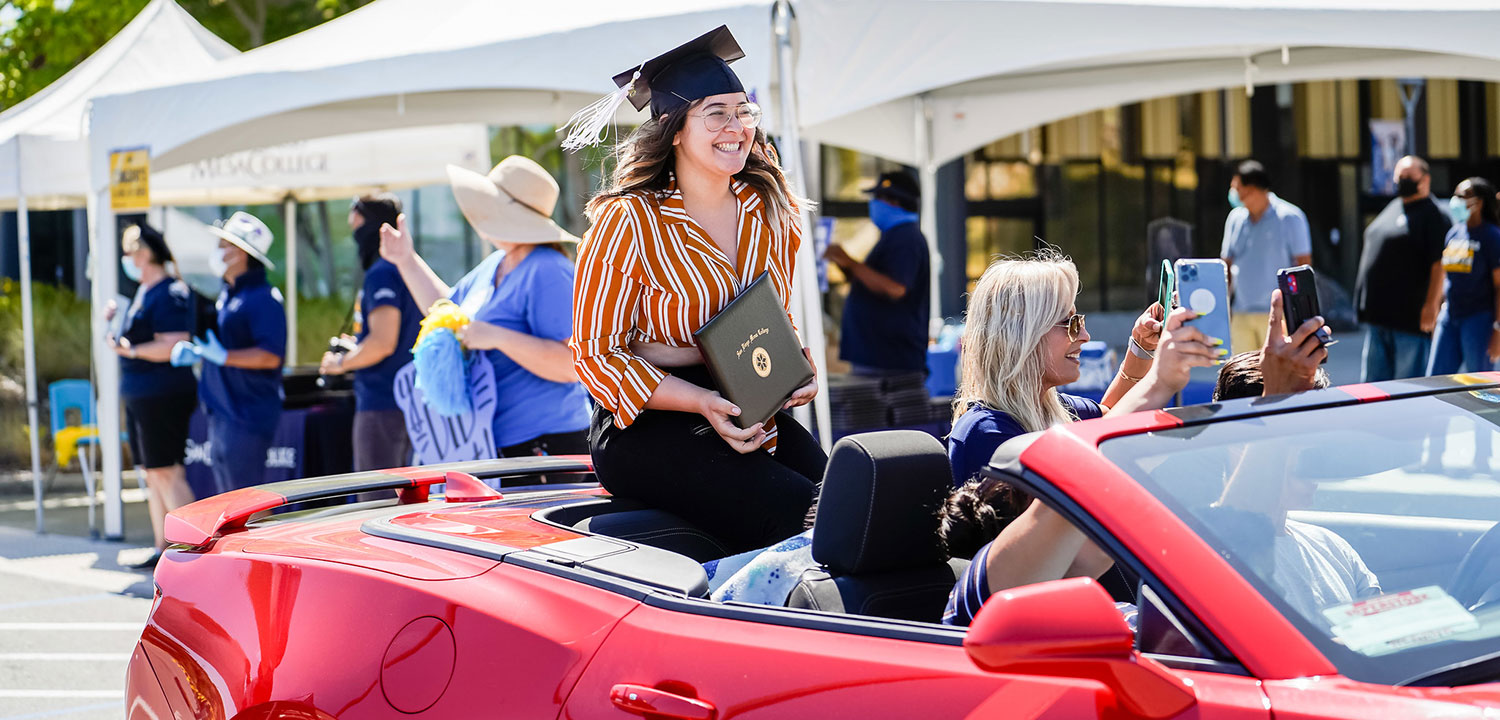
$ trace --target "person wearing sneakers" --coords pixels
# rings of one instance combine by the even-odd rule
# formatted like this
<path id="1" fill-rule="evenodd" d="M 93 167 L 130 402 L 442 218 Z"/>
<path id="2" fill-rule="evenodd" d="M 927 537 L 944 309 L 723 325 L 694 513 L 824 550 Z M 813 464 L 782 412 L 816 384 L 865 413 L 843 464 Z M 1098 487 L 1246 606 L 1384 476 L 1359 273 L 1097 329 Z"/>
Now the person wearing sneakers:
<path id="1" fill-rule="evenodd" d="M 207 330 L 202 337 L 178 342 L 171 352 L 172 365 L 183 366 L 203 361 L 198 396 L 208 416 L 210 457 L 217 493 L 263 483 L 266 457 L 280 419 L 283 396 L 281 372 L 285 356 L 287 326 L 280 292 L 267 281 L 267 269 L 275 266 L 266 255 L 274 237 L 262 221 L 246 212 L 236 212 L 228 219 L 208 228 L 219 237 L 218 249 L 210 254 L 209 265 L 225 282 L 216 302 L 218 330 Z"/>
<path id="2" fill-rule="evenodd" d="M 492 426 L 497 453 L 502 457 L 588 453 L 586 433 L 590 418 L 586 389 L 579 383 L 566 342 L 572 331 L 574 265 L 564 248 L 578 240 L 550 219 L 559 194 L 559 185 L 540 165 L 525 157 L 509 156 L 484 175 L 449 164 L 447 171 L 457 204 L 474 231 L 496 250 L 450 289 L 414 250 L 404 215 L 398 216 L 396 226 L 381 225 L 381 256 L 395 266 L 420 311 L 430 313 L 435 302 L 445 299 L 457 304 L 471 320 L 461 337 L 464 347 L 482 352 L 492 365 L 497 396 Z"/>

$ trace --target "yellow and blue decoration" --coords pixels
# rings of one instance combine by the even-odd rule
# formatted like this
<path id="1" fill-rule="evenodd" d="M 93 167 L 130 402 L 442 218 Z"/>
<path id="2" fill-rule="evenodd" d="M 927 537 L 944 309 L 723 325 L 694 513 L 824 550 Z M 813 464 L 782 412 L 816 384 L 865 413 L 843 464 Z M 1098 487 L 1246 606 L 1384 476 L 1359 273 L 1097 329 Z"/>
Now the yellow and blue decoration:
<path id="1" fill-rule="evenodd" d="M 467 374 L 467 365 L 460 337 L 471 320 L 460 307 L 446 298 L 434 303 L 421 323 L 420 330 L 412 350 L 416 376 L 416 387 L 422 391 L 426 404 L 440 415 L 449 417 L 469 413 L 473 410 Z"/>

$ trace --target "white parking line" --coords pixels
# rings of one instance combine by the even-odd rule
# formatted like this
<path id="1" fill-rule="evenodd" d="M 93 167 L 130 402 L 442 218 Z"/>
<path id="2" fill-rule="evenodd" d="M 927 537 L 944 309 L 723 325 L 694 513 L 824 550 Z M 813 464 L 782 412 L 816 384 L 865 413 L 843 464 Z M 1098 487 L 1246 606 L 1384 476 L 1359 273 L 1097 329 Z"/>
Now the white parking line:
<path id="1" fill-rule="evenodd" d="M 17 699 L 69 699 L 98 698 L 123 699 L 124 694 L 123 690 L 43 690 L 21 689 L 0 689 L 0 698 Z"/>
<path id="2" fill-rule="evenodd" d="M 113 593 L 95 593 L 97 594 L 77 595 L 18 602 L 0 605 L 0 611 L 38 607 L 43 607 L 64 604 L 87 602 L 109 598 L 117 598 L 121 596 Z"/>
<path id="3" fill-rule="evenodd" d="M 28 630 L 41 631 L 141 631 L 144 627 L 144 622 L 139 623 L 127 622 L 0 622 L 0 631 L 24 631 Z"/>
<path id="4" fill-rule="evenodd" d="M 106 710 L 114 708 L 119 708 L 121 703 L 112 702 L 110 703 L 97 703 L 16 715 L 0 716 L 0 720 L 36 720 L 99 710 Z"/>
<path id="5" fill-rule="evenodd" d="M 81 662 L 100 661 L 118 662 L 129 661 L 131 653 L 0 653 L 0 662 L 13 661 L 77 661 Z"/>

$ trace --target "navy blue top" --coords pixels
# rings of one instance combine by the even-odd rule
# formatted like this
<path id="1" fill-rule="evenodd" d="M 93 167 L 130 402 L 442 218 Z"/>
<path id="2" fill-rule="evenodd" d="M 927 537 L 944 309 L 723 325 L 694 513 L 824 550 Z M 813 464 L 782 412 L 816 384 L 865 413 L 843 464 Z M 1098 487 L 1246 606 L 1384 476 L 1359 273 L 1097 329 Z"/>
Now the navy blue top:
<path id="1" fill-rule="evenodd" d="M 842 359 L 853 364 L 883 369 L 921 371 L 926 369 L 930 293 L 929 248 L 917 222 L 909 222 L 891 228 L 883 233 L 864 261 L 867 266 L 902 285 L 907 291 L 900 300 L 891 300 L 870 290 L 852 278 L 842 318 L 840 352 Z"/>
<path id="2" fill-rule="evenodd" d="M 982 606 L 991 594 L 987 576 L 987 558 L 994 541 L 990 541 L 978 551 L 951 591 L 941 620 L 942 624 L 964 627 L 970 626 Z M 1131 630 L 1136 633 L 1138 627 L 1138 608 L 1131 603 L 1115 602 L 1116 607 Z"/>
<path id="3" fill-rule="evenodd" d="M 495 275 L 505 253 L 492 253 L 454 286 L 450 298 L 471 318 L 536 337 L 565 342 L 572 334 L 574 263 L 564 255 L 551 247 L 537 246 L 496 287 Z M 484 350 L 485 356 L 494 367 L 497 407 L 492 425 L 497 448 L 520 444 L 545 434 L 581 431 L 589 425 L 588 395 L 582 383 L 557 383 L 535 375 L 498 350 Z"/>
<path id="4" fill-rule="evenodd" d="M 1482 222 L 1478 227 L 1471 229 L 1465 224 L 1454 225 L 1447 234 L 1442 259 L 1446 275 L 1446 297 L 1449 317 L 1465 317 L 1478 313 L 1493 313 L 1495 306 L 1495 290 L 1492 273 L 1500 264 L 1500 227 L 1488 222 Z"/>
<path id="5" fill-rule="evenodd" d="M 955 484 L 959 486 L 976 477 L 988 463 L 1000 445 L 1012 438 L 1027 432 L 1007 413 L 976 404 L 968 409 L 955 423 L 948 438 L 948 454 Z M 1101 417 L 1103 412 L 1099 404 L 1092 400 L 1063 393 L 1057 395 L 1066 409 L 1077 421 Z"/>
<path id="6" fill-rule="evenodd" d="M 377 260 L 366 270 L 363 283 L 355 304 L 354 327 L 357 341 L 363 342 L 369 334 L 368 317 L 377 308 L 387 306 L 397 308 L 400 325 L 397 341 L 393 352 L 376 364 L 354 371 L 356 411 L 398 410 L 393 391 L 395 373 L 412 359 L 411 353 L 423 315 L 403 282 L 397 269 L 393 264 L 382 258 Z"/>
<path id="7" fill-rule="evenodd" d="M 284 358 L 287 327 L 280 292 L 268 283 L 264 269 L 256 269 L 242 275 L 232 284 L 226 282 L 217 299 L 217 337 L 227 350 L 259 348 Z M 212 414 L 259 433 L 266 434 L 274 432 L 279 419 L 283 397 L 281 369 L 250 369 L 227 367 L 205 362 L 202 369 L 200 397 L 206 409 Z"/>
<path id="8" fill-rule="evenodd" d="M 160 281 L 138 293 L 127 311 L 121 336 L 133 345 L 151 342 L 157 333 L 191 332 L 191 290 L 181 282 Z M 122 358 L 120 366 L 121 374 L 121 395 L 127 397 L 156 396 L 196 392 L 196 380 L 191 367 L 175 367 L 166 362 L 157 362 L 141 359 Z"/>

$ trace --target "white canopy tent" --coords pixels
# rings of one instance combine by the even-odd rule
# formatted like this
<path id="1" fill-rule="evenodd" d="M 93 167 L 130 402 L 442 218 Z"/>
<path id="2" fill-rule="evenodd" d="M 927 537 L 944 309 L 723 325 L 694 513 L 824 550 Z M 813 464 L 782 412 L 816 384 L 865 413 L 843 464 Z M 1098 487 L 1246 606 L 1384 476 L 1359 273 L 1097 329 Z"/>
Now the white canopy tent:
<path id="1" fill-rule="evenodd" d="M 0 208 L 17 210 L 26 385 L 38 530 L 43 528 L 36 376 L 31 299 L 29 211 L 85 207 L 90 196 L 88 146 L 85 124 L 88 101 L 99 94 L 134 90 L 179 81 L 239 52 L 206 30 L 171 0 L 154 0 L 108 43 L 64 76 L 24 102 L 0 114 Z M 443 167 L 449 163 L 480 171 L 488 170 L 488 132 L 481 123 L 395 129 L 242 151 L 193 163 L 152 176 L 152 205 L 249 204 L 345 198 L 360 192 L 416 187 L 447 182 Z M 288 242 L 288 275 L 295 278 L 295 243 Z M 288 304 L 289 321 L 295 323 L 295 297 Z"/>
<path id="2" fill-rule="evenodd" d="M 480 172 L 489 172 L 489 132 L 484 124 L 459 124 L 356 133 L 236 152 L 167 169 L 151 175 L 151 205 L 269 204 L 282 201 L 289 196 L 303 203 L 331 199 L 347 199 L 365 192 L 404 189 L 446 183 L 445 165 L 452 164 Z M 87 178 L 79 178 L 86 189 Z"/>
<path id="3" fill-rule="evenodd" d="M 730 25 L 749 55 L 735 67 L 774 118 L 788 112 L 805 137 L 917 165 L 924 177 L 926 235 L 935 242 L 932 189 L 937 165 L 1015 132 L 1094 109 L 1195 90 L 1331 78 L 1428 76 L 1500 80 L 1500 48 L 1490 38 L 1500 0 L 1432 0 L 1414 11 L 1406 0 L 1261 0 L 1250 8 L 1239 0 L 1034 0 L 797 0 L 797 67 L 774 67 L 789 78 L 795 70 L 796 103 L 777 103 L 787 82 L 774 83 L 770 0 L 670 1 L 650 5 L 589 0 L 521 8 L 475 0 L 383 0 L 324 26 L 225 63 L 186 84 L 97 100 L 94 107 L 93 186 L 97 194 L 107 186 L 104 159 L 110 148 L 149 144 L 155 164 L 169 166 L 244 147 L 315 135 L 335 126 L 343 130 L 470 120 L 504 123 L 557 122 L 610 87 L 603 79 L 661 50 L 669 40 L 690 37 L 721 23 Z"/>
<path id="4" fill-rule="evenodd" d="M 914 165 L 944 163 L 1017 132 L 1092 110 L 1169 95 L 1230 87 L 1341 78 L 1424 77 L 1500 80 L 1500 46 L 1492 31 L 1500 21 L 1500 0 L 1435 0 L 1418 4 L 1393 0 L 1262 0 L 1251 5 L 1233 0 L 945 0 L 941 1 L 877 0 L 855 3 L 832 0 L 804 0 L 796 5 L 803 37 L 798 61 L 800 122 L 807 137 Z M 930 119 L 927 146 L 919 142 L 918 105 Z"/>
<path id="5" fill-rule="evenodd" d="M 57 81 L 0 116 L 0 174 L 0 198 L 14 198 L 18 216 L 18 251 L 20 265 L 26 385 L 37 530 L 43 530 L 43 519 L 31 283 L 28 201 L 34 199 L 42 207 L 63 207 L 67 195 L 87 197 L 87 185 L 79 186 L 80 170 L 88 168 L 88 153 L 83 124 L 87 100 L 101 92 L 137 90 L 152 83 L 172 83 L 237 52 L 205 29 L 170 0 L 155 0 L 103 47 Z M 118 426 L 112 428 L 118 440 Z"/>
<path id="6" fill-rule="evenodd" d="M 767 109 L 766 128 L 773 130 L 784 113 L 774 58 L 779 55 L 773 21 L 774 0 L 666 0 L 644 4 L 597 0 L 521 5 L 474 0 L 382 0 L 307 32 L 228 60 L 178 85 L 95 99 L 91 112 L 94 212 L 90 233 L 96 240 L 114 226 L 107 209 L 108 151 L 118 148 L 148 146 L 154 168 L 169 168 L 235 150 L 331 134 L 458 121 L 500 124 L 559 123 L 612 88 L 609 77 L 721 24 L 729 25 L 748 55 L 734 67 L 750 93 Z M 803 246 L 794 311 L 810 345 L 821 354 L 822 326 L 809 240 Z M 118 478 L 118 453 L 108 446 L 114 436 L 105 425 L 118 416 L 118 398 L 109 394 L 117 368 L 113 354 L 98 341 L 94 350 L 101 380 L 100 416 L 106 478 Z M 783 159 L 790 171 L 801 166 L 796 143 L 783 143 Z M 826 394 L 819 394 L 817 419 L 825 439 L 829 434 Z M 95 283 L 96 299 L 113 293 L 111 275 Z M 642 116 L 622 108 L 621 122 L 638 123 Z M 99 268 L 116 261 L 110 254 L 95 252 Z M 790 42 L 790 24 L 781 37 Z"/>
<path id="7" fill-rule="evenodd" d="M 834 0 L 802 0 L 797 6 L 802 33 L 798 72 L 799 119 L 806 137 L 917 166 L 924 190 L 923 232 L 936 243 L 934 190 L 937 166 L 1012 134 L 1088 111 L 1182 93 L 1265 84 L 1346 78 L 1431 77 L 1500 81 L 1500 48 L 1493 31 L 1500 23 L 1500 3 L 1495 0 L 1259 0 L 1252 4 L 1236 0 L 867 0 L 857 3 Z M 931 287 L 936 294 L 941 261 L 934 247 Z"/>
<path id="8" fill-rule="evenodd" d="M 93 146 L 100 159 L 112 148 L 149 144 L 154 167 L 168 167 L 236 150 L 353 131 L 458 122 L 486 122 L 492 124 L 559 123 L 612 88 L 609 77 L 722 23 L 729 26 L 748 55 L 734 69 L 773 117 L 771 0 L 663 0 L 646 4 L 596 0 L 521 5 L 480 0 L 382 0 L 303 33 L 232 58 L 173 86 L 95 100 Z M 106 183 L 107 168 L 95 167 L 95 188 Z M 640 122 L 640 114 L 621 112 L 622 122 Z"/>

